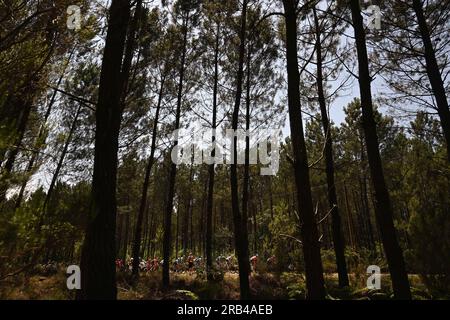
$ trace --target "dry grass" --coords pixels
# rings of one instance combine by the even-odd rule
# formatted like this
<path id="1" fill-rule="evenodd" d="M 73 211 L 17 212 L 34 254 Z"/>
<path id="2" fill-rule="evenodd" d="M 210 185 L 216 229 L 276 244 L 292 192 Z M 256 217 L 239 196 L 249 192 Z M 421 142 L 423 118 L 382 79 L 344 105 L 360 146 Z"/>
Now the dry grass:
<path id="1" fill-rule="evenodd" d="M 11 278 L 6 279 L 0 283 L 0 299 L 19 300 L 63 300 L 70 299 L 73 294 L 66 289 L 66 278 L 64 273 L 58 273 L 57 275 L 46 277 L 36 275 L 28 277 L 21 275 Z"/>
<path id="2" fill-rule="evenodd" d="M 161 273 L 143 274 L 136 285 L 132 286 L 128 275 L 118 274 L 118 299 L 123 300 L 150 300 L 171 299 L 182 300 L 200 299 L 239 300 L 239 276 L 234 273 L 226 273 L 221 281 L 209 283 L 201 277 L 194 273 L 171 274 L 171 289 L 163 290 L 161 286 Z M 37 275 L 29 276 L 21 275 L 0 281 L 0 299 L 23 300 L 59 300 L 70 299 L 74 297 L 74 292 L 69 292 L 66 287 L 66 274 L 61 270 L 58 274 L 47 277 Z M 251 292 L 256 299 L 274 300 L 279 299 L 304 299 L 305 289 L 304 275 L 293 273 L 284 273 L 280 275 L 265 273 L 259 274 L 252 274 L 250 281 Z M 360 281 L 354 275 L 350 274 L 352 288 L 339 289 L 337 285 L 338 281 L 337 274 L 326 274 L 325 277 L 330 299 L 389 299 L 391 295 L 391 289 L 389 285 L 384 286 L 380 292 L 371 292 L 361 286 Z M 419 277 L 411 274 L 410 278 L 413 294 L 416 299 L 431 299 Z M 383 275 L 383 284 L 389 284 L 390 280 L 388 275 Z"/>

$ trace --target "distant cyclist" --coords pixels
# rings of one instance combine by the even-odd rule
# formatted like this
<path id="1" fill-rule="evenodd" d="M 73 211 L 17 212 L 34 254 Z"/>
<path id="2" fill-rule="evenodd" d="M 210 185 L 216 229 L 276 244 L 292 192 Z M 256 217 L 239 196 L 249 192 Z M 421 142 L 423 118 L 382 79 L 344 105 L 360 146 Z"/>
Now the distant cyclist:
<path id="1" fill-rule="evenodd" d="M 192 252 L 190 252 L 188 257 L 187 258 L 188 267 L 188 271 L 192 272 L 194 265 L 194 261 L 195 257 L 193 256 Z"/>
<path id="2" fill-rule="evenodd" d="M 132 271 L 132 269 L 134 258 L 130 258 L 127 263 L 127 269 L 130 271 Z"/>
<path id="3" fill-rule="evenodd" d="M 150 257 L 145 263 L 145 271 L 148 272 L 152 271 L 153 261 Z"/>
<path id="4" fill-rule="evenodd" d="M 160 265 L 158 257 L 154 257 L 153 261 L 152 259 L 152 264 L 151 268 L 152 267 L 151 271 L 158 271 L 159 267 L 159 263 Z"/>
<path id="5" fill-rule="evenodd" d="M 220 269 L 223 269 L 226 263 L 226 258 L 223 256 L 221 255 L 216 258 L 216 262 L 217 264 Z"/>
<path id="6" fill-rule="evenodd" d="M 174 272 L 178 272 L 179 270 L 179 258 L 176 258 L 173 262 L 172 267 Z"/>
<path id="7" fill-rule="evenodd" d="M 122 259 L 116 259 L 116 268 L 120 271 L 122 271 L 124 267 L 124 264 Z"/>
<path id="8" fill-rule="evenodd" d="M 227 257 L 226 260 L 227 270 L 230 271 L 232 270 L 233 266 L 233 256 L 231 255 Z"/>
<path id="9" fill-rule="evenodd" d="M 141 272 L 145 271 L 146 267 L 146 261 L 140 257 L 139 258 L 139 269 Z"/>
<path id="10" fill-rule="evenodd" d="M 275 266 L 276 262 L 276 258 L 275 255 L 273 255 L 267 259 L 267 266 L 269 270 L 272 270 Z"/>
<path id="11" fill-rule="evenodd" d="M 258 258 L 258 254 L 256 254 L 250 258 L 250 262 L 252 267 L 252 271 L 255 272 L 256 272 L 257 268 Z"/>
<path id="12" fill-rule="evenodd" d="M 194 266 L 198 269 L 202 267 L 202 260 L 203 260 L 201 256 L 194 259 Z"/>

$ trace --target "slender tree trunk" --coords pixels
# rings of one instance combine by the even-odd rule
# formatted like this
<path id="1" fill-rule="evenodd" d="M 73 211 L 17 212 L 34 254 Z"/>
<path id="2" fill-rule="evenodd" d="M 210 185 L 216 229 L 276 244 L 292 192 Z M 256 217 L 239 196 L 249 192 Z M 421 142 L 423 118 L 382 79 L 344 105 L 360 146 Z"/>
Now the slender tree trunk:
<path id="1" fill-rule="evenodd" d="M 257 214 L 258 206 L 255 204 L 254 191 L 252 187 L 252 183 L 250 183 L 249 186 L 249 191 L 250 189 L 249 196 L 249 202 L 251 205 L 251 209 L 253 225 L 253 241 L 254 251 L 256 255 L 258 252 L 258 237 L 257 218 Z"/>
<path id="2" fill-rule="evenodd" d="M 345 180 L 344 183 L 344 194 L 346 207 L 347 215 L 347 221 L 349 232 L 349 237 L 352 248 L 355 249 L 355 240 L 353 232 L 353 222 L 351 210 L 348 198 L 348 194 Z"/>
<path id="3" fill-rule="evenodd" d="M 35 148 L 33 151 L 31 158 L 26 168 L 25 173 L 26 176 L 23 181 L 15 204 L 15 209 L 18 209 L 21 205 L 29 179 L 34 168 L 35 163 L 39 154 L 39 152 L 43 145 L 45 145 L 45 140 L 43 140 L 45 132 L 46 125 L 54 105 L 58 91 L 64 78 L 67 68 L 70 62 L 75 51 L 75 47 L 70 53 L 69 57 L 64 69 L 59 78 L 55 89 L 48 104 L 44 117 L 42 125 L 41 125 L 36 139 L 34 144 Z"/>
<path id="4" fill-rule="evenodd" d="M 371 89 L 371 77 L 369 73 L 369 65 L 366 44 L 366 39 L 362 15 L 360 9 L 360 4 L 359 0 L 351 0 L 352 17 L 357 51 L 358 55 L 359 75 L 359 81 L 361 98 L 362 118 L 370 170 L 375 194 L 376 208 L 376 216 L 379 224 L 383 244 L 391 276 L 394 294 L 397 299 L 411 299 L 411 295 L 409 281 L 404 262 L 402 250 L 398 242 L 393 219 L 393 213 L 389 193 L 385 182 L 383 169 L 380 155 L 376 124 L 374 119 Z"/>
<path id="5" fill-rule="evenodd" d="M 128 74 L 122 73 L 122 61 L 130 12 L 130 0 L 112 0 L 109 12 L 109 23 L 105 46 L 100 80 L 98 101 L 96 111 L 96 123 L 94 169 L 91 194 L 90 215 L 82 252 L 81 262 L 82 280 L 82 288 L 78 295 L 78 299 L 116 299 L 117 293 L 115 274 L 115 255 L 116 201 L 117 163 L 118 141 L 121 119 L 121 100 L 123 85 L 122 78 L 127 78 Z"/>
<path id="6" fill-rule="evenodd" d="M 148 251 L 150 252 L 150 256 L 153 257 L 155 256 L 155 252 L 156 248 L 154 239 L 156 238 L 157 220 L 157 219 L 154 206 L 148 209 L 151 210 L 150 215 L 150 219 L 149 236 Z M 154 195 L 152 199 L 155 199 Z"/>
<path id="7" fill-rule="evenodd" d="M 9 94 L 6 101 L 0 109 L 0 134 L 7 142 L 13 145 L 10 147 L 0 146 L 0 167 L 2 172 L 7 180 L 12 172 L 12 169 L 25 133 L 33 104 L 34 99 L 39 95 L 39 86 L 37 85 L 41 78 L 41 73 L 50 60 L 54 51 L 56 40 L 48 38 L 46 44 L 48 47 L 48 51 L 44 59 L 36 69 L 28 75 L 22 86 L 15 90 L 13 94 Z M 8 188 L 8 180 L 5 185 L 3 177 L 0 182 L 0 205 L 6 200 L 6 192 Z M 4 156 L 9 148 L 11 149 L 8 161 L 3 169 Z"/>
<path id="8" fill-rule="evenodd" d="M 243 179 L 242 188 L 242 215 L 243 227 L 248 230 L 249 221 L 248 216 L 249 209 L 250 177 L 250 140 L 249 136 L 250 126 L 250 109 L 251 99 L 250 95 L 251 91 L 251 55 L 252 47 L 249 40 L 249 44 L 247 49 L 246 68 L 246 87 L 245 110 L 245 127 L 246 131 L 245 146 L 245 158 Z"/>
<path id="9" fill-rule="evenodd" d="M 124 215 L 120 214 L 118 216 L 119 221 L 118 222 L 117 234 L 116 239 L 116 257 L 119 257 L 121 252 L 122 245 L 122 241 L 123 237 L 122 238 L 123 233 Z"/>
<path id="10" fill-rule="evenodd" d="M 325 139 L 325 156 L 326 168 L 327 186 L 329 209 L 331 211 L 332 221 L 332 230 L 334 249 L 336 257 L 337 268 L 339 279 L 339 286 L 342 287 L 349 286 L 349 282 L 345 257 L 345 244 L 341 224 L 341 218 L 338 205 L 337 198 L 335 180 L 335 174 L 333 154 L 333 145 L 331 127 L 328 117 L 328 113 L 323 84 L 323 77 L 321 32 L 318 18 L 316 8 L 314 8 L 314 17 L 316 32 L 317 77 L 318 97 L 321 113 L 322 123 Z"/>
<path id="11" fill-rule="evenodd" d="M 156 225 L 156 219 L 154 216 L 155 211 L 154 209 L 149 207 L 150 212 L 149 223 L 149 240 L 147 246 L 148 246 L 147 250 L 149 253 L 150 257 L 154 257 L 154 251 L 153 240 L 155 236 L 154 235 L 154 225 Z"/>
<path id="12" fill-rule="evenodd" d="M 16 133 L 17 135 L 14 140 L 13 145 L 11 149 L 8 154 L 7 159 L 4 166 L 1 171 L 0 182 L 0 206 L 6 201 L 7 195 L 8 190 L 10 185 L 9 180 L 13 171 L 15 161 L 19 153 L 25 133 L 30 115 L 32 107 L 32 103 L 27 99 L 23 102 L 21 98 L 22 104 L 15 107 L 22 108 L 19 119 Z"/>
<path id="13" fill-rule="evenodd" d="M 208 173 L 209 178 L 208 183 L 207 207 L 206 216 L 206 263 L 208 279 L 213 265 L 212 244 L 212 220 L 214 200 L 215 164 L 209 164 Z M 220 31 L 220 23 L 217 21 L 216 28 L 215 50 L 214 55 L 214 75 L 213 98 L 212 125 L 213 132 L 212 141 L 213 147 L 215 142 L 215 137 L 217 125 L 217 107 L 218 85 L 219 70 L 218 66 L 219 60 Z M 213 160 L 215 157 L 215 147 L 210 154 Z"/>
<path id="14" fill-rule="evenodd" d="M 188 232 L 189 228 L 189 224 L 190 222 L 191 235 L 190 239 L 191 241 L 191 245 L 190 247 L 192 251 L 193 247 L 192 241 L 193 242 L 195 242 L 193 228 L 193 203 L 192 186 L 194 174 L 194 167 L 192 166 L 190 167 L 189 176 L 189 190 L 187 195 L 187 199 L 185 209 L 185 214 L 184 214 L 186 225 L 186 235 L 187 233 L 186 245 L 188 242 L 189 238 L 189 234 Z M 202 210 L 204 210 L 205 205 L 205 201 L 203 201 L 202 206 Z M 206 182 L 205 185 L 205 191 L 207 187 L 207 186 Z M 187 245 L 186 246 L 185 248 L 187 252 Z M 205 199 L 206 200 L 204 196 L 203 199 Z"/>
<path id="15" fill-rule="evenodd" d="M 189 242 L 191 239 L 190 232 L 189 234 L 190 227 L 189 227 L 191 219 L 190 212 L 191 204 L 191 200 L 192 199 L 188 198 L 185 203 L 182 223 L 182 227 L 183 239 L 182 244 L 183 252 L 185 253 L 189 250 L 190 246 L 189 247 Z"/>
<path id="16" fill-rule="evenodd" d="M 207 257 L 206 240 L 206 233 L 204 227 L 206 226 L 205 219 L 206 214 L 206 210 L 203 210 L 203 206 L 202 209 L 200 213 L 199 227 L 199 231 L 200 235 L 199 234 L 200 239 L 202 254 L 203 257 Z M 211 242 L 211 257 L 213 254 L 213 245 Z M 212 238 L 211 241 L 212 243 Z"/>
<path id="17" fill-rule="evenodd" d="M 143 226 L 143 239 L 140 251 L 141 256 L 146 257 L 148 257 L 148 253 L 147 251 L 148 245 L 147 247 L 148 239 L 149 228 L 148 217 L 148 213 L 150 206 L 148 203 L 144 211 Z"/>
<path id="18" fill-rule="evenodd" d="M 369 247 L 372 253 L 373 257 L 376 257 L 376 248 L 374 236 L 373 228 L 371 220 L 371 212 L 369 204 L 368 196 L 367 183 L 367 178 L 365 172 L 363 172 L 362 183 L 362 205 L 364 209 L 363 220 L 367 231 L 367 235 Z"/>
<path id="19" fill-rule="evenodd" d="M 177 165 L 171 161 L 169 177 L 169 187 L 164 220 L 163 252 L 164 259 L 162 283 L 164 288 L 168 288 L 170 284 L 170 276 L 169 272 L 172 247 L 172 223 L 173 205 L 175 193 L 175 186 L 177 171 Z M 187 50 L 188 25 L 189 23 L 189 14 L 186 14 L 183 25 L 183 46 L 181 59 L 179 80 L 178 87 L 177 104 L 175 120 L 175 130 L 179 130 L 180 126 L 181 111 L 185 71 L 185 66 Z M 174 148 L 178 147 L 178 142 L 176 139 Z"/>
<path id="20" fill-rule="evenodd" d="M 178 258 L 179 246 L 179 233 L 180 215 L 180 208 L 181 206 L 179 202 L 178 205 L 176 215 L 176 226 L 175 249 L 175 258 Z"/>
<path id="21" fill-rule="evenodd" d="M 128 91 L 130 82 L 130 75 L 132 67 L 137 41 L 137 36 L 139 29 L 139 24 L 141 17 L 143 0 L 136 0 L 135 8 L 133 16 L 129 24 L 125 46 L 124 50 L 124 54 L 122 66 L 121 79 L 121 89 L 120 110 L 121 114 L 122 114 L 126 104 L 126 99 L 128 95 Z M 138 60 L 140 55 L 138 53 Z M 132 82 L 135 79 L 131 79 Z"/>
<path id="22" fill-rule="evenodd" d="M 194 225 L 193 221 L 194 221 L 193 217 L 192 206 L 190 206 L 189 209 L 190 226 L 190 242 L 190 250 L 194 252 L 195 252 L 195 244 L 196 246 L 195 240 L 195 236 Z M 205 188 L 206 190 L 206 186 L 205 184 Z M 206 192 L 205 193 L 206 195 Z"/>
<path id="23" fill-rule="evenodd" d="M 354 206 L 356 211 L 356 215 L 357 227 L 355 230 L 357 231 L 357 236 L 358 242 L 361 247 L 368 248 L 370 247 L 367 236 L 368 230 L 367 232 L 366 227 L 363 220 L 363 210 L 361 206 L 361 202 L 357 200 L 361 198 L 356 190 L 352 190 L 352 197 Z"/>
<path id="24" fill-rule="evenodd" d="M 443 80 L 439 68 L 434 48 L 431 39 L 429 28 L 423 10 L 423 0 L 413 0 L 413 8 L 416 14 L 420 33 L 422 38 L 425 51 L 426 68 L 428 76 L 436 101 L 438 114 L 439 116 L 447 148 L 447 154 L 448 160 L 450 163 L 450 111 Z"/>
<path id="25" fill-rule="evenodd" d="M 71 125 L 70 129 L 69 134 L 66 140 L 58 162 L 56 169 L 54 173 L 48 190 L 45 198 L 40 216 L 39 225 L 37 226 L 41 227 L 47 214 L 47 208 L 55 187 L 59 177 L 60 172 L 63 166 L 66 155 L 67 155 L 68 149 L 72 140 L 72 137 L 75 131 L 79 116 L 81 112 L 83 106 L 80 104 L 78 108 L 74 119 Z"/>
<path id="26" fill-rule="evenodd" d="M 271 219 L 273 222 L 274 216 L 274 212 L 273 195 L 273 190 L 272 183 L 273 185 L 272 176 L 268 176 L 269 184 L 269 199 L 270 209 Z"/>
<path id="27" fill-rule="evenodd" d="M 297 31 L 296 0 L 283 0 L 285 20 L 286 22 L 286 46 L 287 62 L 288 84 L 288 103 L 291 134 L 294 156 L 294 175 L 297 188 L 297 193 L 296 193 L 298 209 L 301 219 L 301 230 L 307 287 L 307 291 L 308 299 L 325 299 L 326 294 L 325 290 L 318 232 L 317 224 L 315 218 L 311 192 L 308 161 L 304 136 L 301 110 L 300 99 L 300 76 L 298 67 L 297 46 Z"/>
<path id="28" fill-rule="evenodd" d="M 241 299 L 246 300 L 250 298 L 249 277 L 249 270 L 250 266 L 249 262 L 248 245 L 247 222 L 241 214 L 239 204 L 238 178 L 237 169 L 237 137 L 233 137 L 232 148 L 233 159 L 230 170 L 231 195 L 235 242 L 235 246 L 237 254 L 239 270 L 240 288 Z M 248 1 L 244 0 L 242 8 L 240 31 L 239 35 L 240 39 L 239 56 L 239 62 L 236 85 L 236 92 L 234 108 L 232 119 L 232 128 L 235 132 L 238 128 L 239 116 L 239 112 L 241 101 L 244 69 L 247 15 L 247 9 Z"/>
<path id="29" fill-rule="evenodd" d="M 190 219 L 189 212 L 189 204 L 190 200 L 189 198 L 186 204 L 183 216 L 182 225 L 182 248 L 184 252 L 187 252 L 188 248 L 189 238 L 189 217 Z"/>
<path id="30" fill-rule="evenodd" d="M 128 250 L 129 237 L 130 229 L 130 214 L 128 210 L 127 210 L 125 214 L 125 233 L 123 241 L 123 261 L 126 263 L 127 256 Z"/>
<path id="31" fill-rule="evenodd" d="M 156 111 L 154 121 L 152 133 L 151 149 L 147 164 L 146 169 L 142 191 L 140 205 L 135 228 L 135 235 L 133 249 L 133 261 L 132 272 L 135 277 L 139 275 L 139 257 L 141 246 L 142 224 L 144 216 L 145 211 L 147 207 L 148 191 L 150 184 L 150 178 L 155 159 L 155 154 L 157 138 L 157 133 L 158 127 L 164 87 L 165 80 L 165 76 L 163 76 L 160 87 Z"/>

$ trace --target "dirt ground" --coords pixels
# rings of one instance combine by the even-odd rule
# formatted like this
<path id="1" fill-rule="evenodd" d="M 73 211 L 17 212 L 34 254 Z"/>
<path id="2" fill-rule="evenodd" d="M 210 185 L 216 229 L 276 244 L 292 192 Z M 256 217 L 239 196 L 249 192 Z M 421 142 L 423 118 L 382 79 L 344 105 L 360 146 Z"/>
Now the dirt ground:
<path id="1" fill-rule="evenodd" d="M 139 282 L 132 287 L 128 274 L 119 274 L 117 279 L 118 299 L 123 300 L 157 300 L 161 299 L 180 300 L 205 300 L 214 299 L 235 300 L 239 298 L 239 279 L 237 273 L 225 273 L 216 281 L 208 283 L 202 276 L 192 273 L 171 274 L 171 288 L 167 290 L 161 290 L 161 273 L 142 274 Z M 0 299 L 29 300 L 57 300 L 74 299 L 75 292 L 67 290 L 66 283 L 66 276 L 62 271 L 57 274 L 50 276 L 33 275 L 28 277 L 21 275 L 11 278 L 5 279 L 0 282 Z M 306 288 L 303 274 L 291 273 L 275 274 L 265 273 L 263 274 L 252 274 L 250 281 L 251 291 L 254 298 L 265 300 L 290 299 L 304 299 Z M 392 294 L 389 286 L 384 287 L 380 290 L 368 290 L 363 287 L 363 279 L 357 279 L 354 275 L 350 275 L 351 287 L 342 289 L 337 287 L 337 274 L 327 274 L 325 278 L 328 291 L 328 299 L 344 299 L 375 300 L 392 298 Z M 432 299 L 417 276 L 410 276 L 414 299 Z M 384 283 L 388 283 L 390 279 L 385 279 Z"/>

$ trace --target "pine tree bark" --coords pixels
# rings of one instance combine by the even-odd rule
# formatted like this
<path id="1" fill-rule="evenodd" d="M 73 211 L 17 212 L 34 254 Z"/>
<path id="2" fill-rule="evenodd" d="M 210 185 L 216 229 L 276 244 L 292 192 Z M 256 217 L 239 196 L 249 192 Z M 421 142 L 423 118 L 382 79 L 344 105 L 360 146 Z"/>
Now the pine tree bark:
<path id="1" fill-rule="evenodd" d="M 323 70 L 321 32 L 318 18 L 316 8 L 314 8 L 314 19 L 316 31 L 316 46 L 317 68 L 317 80 L 318 97 L 325 140 L 325 156 L 326 170 L 327 186 L 329 209 L 331 211 L 332 223 L 332 234 L 338 274 L 340 287 L 349 286 L 349 282 L 346 262 L 345 257 L 345 248 L 344 237 L 342 232 L 341 219 L 337 199 L 335 180 L 335 174 L 333 154 L 333 141 L 330 122 L 328 116 L 328 112 L 327 108 L 323 83 Z"/>
<path id="2" fill-rule="evenodd" d="M 38 224 L 39 229 L 43 224 L 45 218 L 47 214 L 47 208 L 57 182 L 59 177 L 60 172 L 63 166 L 66 155 L 67 155 L 68 149 L 72 140 L 72 137 L 75 131 L 79 116 L 81 112 L 83 106 L 80 104 L 78 108 L 75 116 L 73 120 L 66 140 L 62 151 L 56 168 L 53 174 L 51 182 L 44 201 Z"/>
<path id="3" fill-rule="evenodd" d="M 129 76 L 122 73 L 122 61 L 126 38 L 127 27 L 130 15 L 130 0 L 112 0 L 109 12 L 109 20 L 100 79 L 98 102 L 96 110 L 96 123 L 94 169 L 91 194 L 90 215 L 82 251 L 81 264 L 81 270 L 82 288 L 78 294 L 78 299 L 91 300 L 115 300 L 117 297 L 115 261 L 115 238 L 117 205 L 116 200 L 117 167 L 118 159 L 118 141 L 121 119 L 121 101 L 123 85 L 122 78 Z"/>
<path id="4" fill-rule="evenodd" d="M 164 261 L 163 268 L 162 284 L 164 288 L 168 288 L 170 284 L 170 262 L 172 247 L 172 223 L 173 205 L 175 193 L 175 186 L 177 171 L 177 165 L 171 161 L 168 181 L 169 185 L 168 196 L 165 210 L 164 223 L 163 248 L 163 257 Z M 175 120 L 175 130 L 181 129 L 180 128 L 181 108 L 182 104 L 184 81 L 185 73 L 185 68 L 187 49 L 188 26 L 189 22 L 189 13 L 186 13 L 183 23 L 183 45 L 180 66 L 176 111 Z M 178 142 L 176 139 L 174 146 L 175 149 L 178 145 Z"/>
<path id="5" fill-rule="evenodd" d="M 422 38 L 425 51 L 426 69 L 428 76 L 436 101 L 438 114 L 439 116 L 447 148 L 447 154 L 448 160 L 450 163 L 450 113 L 449 104 L 447 99 L 443 80 L 439 68 L 434 48 L 431 39 L 429 28 L 423 10 L 423 0 L 413 0 L 413 8 L 416 14 L 420 33 Z"/>
<path id="6" fill-rule="evenodd" d="M 208 168 L 208 188 L 206 218 L 206 241 L 205 245 L 207 274 L 209 275 L 213 265 L 212 244 L 212 220 L 214 200 L 215 164 L 210 164 Z M 218 85 L 219 70 L 218 66 L 219 60 L 220 31 L 220 22 L 217 22 L 216 27 L 216 33 L 214 59 L 214 74 L 213 97 L 212 124 L 213 133 L 212 144 L 215 144 L 215 136 L 217 125 L 217 107 Z M 214 148 L 211 153 L 212 160 L 216 156 Z"/>
<path id="7" fill-rule="evenodd" d="M 29 118 L 31 113 L 32 105 L 31 101 L 27 99 L 19 99 L 19 104 L 14 106 L 20 110 L 21 110 L 19 118 L 17 127 L 16 136 L 13 141 L 13 145 L 7 155 L 7 159 L 3 168 L 1 168 L 0 185 L 0 205 L 3 205 L 7 198 L 7 192 L 10 186 L 9 180 L 13 171 L 15 161 L 19 153 L 28 123 Z"/>
<path id="8" fill-rule="evenodd" d="M 247 227 L 247 221 L 244 221 L 243 217 L 240 212 L 238 184 L 237 163 L 237 138 L 234 136 L 232 144 L 233 163 L 230 168 L 230 174 L 231 192 L 235 245 L 238 261 L 240 288 L 240 299 L 245 300 L 250 298 L 249 276 L 250 270 Z M 239 52 L 239 62 L 237 75 L 235 101 L 232 119 L 232 128 L 235 132 L 238 128 L 239 116 L 239 111 L 241 103 L 241 99 L 244 73 L 245 45 L 246 41 L 247 17 L 247 10 L 248 0 L 243 0 L 239 37 L 240 41 Z"/>
<path id="9" fill-rule="evenodd" d="M 300 100 L 300 77 L 298 65 L 297 49 L 297 29 L 296 0 L 283 0 L 285 21 L 286 23 L 286 46 L 287 62 L 288 84 L 288 104 L 291 134 L 294 157 L 294 176 L 297 188 L 296 196 L 297 200 L 298 210 L 301 220 L 301 235 L 303 247 L 303 253 L 304 257 L 308 299 L 325 299 L 326 294 L 325 290 L 318 232 L 317 224 L 315 218 L 311 192 L 311 188 L 308 161 L 304 136 Z"/>
<path id="10" fill-rule="evenodd" d="M 347 189 L 346 182 L 344 179 L 344 194 L 346 207 L 347 215 L 347 223 L 349 232 L 349 236 L 351 247 L 354 249 L 356 249 L 355 243 L 355 239 L 353 229 L 354 231 L 353 225 L 353 221 L 352 214 L 349 202 Z"/>
<path id="11" fill-rule="evenodd" d="M 162 102 L 164 86 L 165 82 L 165 75 L 161 81 L 153 127 L 152 134 L 151 149 L 147 164 L 146 169 L 142 191 L 140 205 L 138 214 L 136 222 L 134 243 L 133 248 L 133 261 L 132 272 L 134 276 L 138 276 L 139 272 L 139 259 L 141 246 L 142 224 L 147 206 L 148 195 L 148 191 L 150 184 L 150 178 L 155 159 L 155 155 L 157 138 L 157 133 Z"/>
<path id="12" fill-rule="evenodd" d="M 250 173 L 250 136 L 249 138 L 250 124 L 251 120 L 250 119 L 251 95 L 251 63 L 252 55 L 251 57 L 252 47 L 250 41 L 247 49 L 246 70 L 246 86 L 245 109 L 245 127 L 247 135 L 245 139 L 245 154 L 244 175 L 243 180 L 242 203 L 242 211 L 243 221 L 247 224 L 248 219 L 249 201 L 249 195 Z"/>
<path id="13" fill-rule="evenodd" d="M 247 135 L 245 139 L 245 158 L 243 178 L 242 189 L 242 215 L 243 229 L 244 227 L 248 235 L 248 228 L 249 196 L 250 174 L 250 165 L 249 161 L 250 153 L 250 139 L 248 135 L 250 128 L 250 113 L 251 95 L 250 97 L 251 89 L 251 55 L 252 47 L 250 41 L 248 41 L 249 43 L 247 50 L 246 65 L 246 86 L 245 109 L 245 127 Z"/>
<path id="14" fill-rule="evenodd" d="M 371 77 L 369 71 L 369 64 L 366 43 L 366 38 L 359 0 L 350 0 L 357 52 L 358 56 L 359 76 L 359 82 L 361 99 L 362 119 L 371 177 L 374 189 L 376 206 L 375 211 L 388 264 L 391 276 L 395 299 L 411 299 L 410 287 L 403 257 L 403 253 L 398 241 L 393 219 L 393 212 L 389 193 L 386 185 L 379 148 L 376 124 L 374 119 L 371 89 Z"/>
<path id="15" fill-rule="evenodd" d="M 126 262 L 128 252 L 128 248 L 130 229 L 130 212 L 127 210 L 125 214 L 125 232 L 123 242 L 122 261 Z"/>

